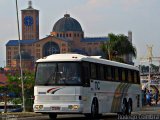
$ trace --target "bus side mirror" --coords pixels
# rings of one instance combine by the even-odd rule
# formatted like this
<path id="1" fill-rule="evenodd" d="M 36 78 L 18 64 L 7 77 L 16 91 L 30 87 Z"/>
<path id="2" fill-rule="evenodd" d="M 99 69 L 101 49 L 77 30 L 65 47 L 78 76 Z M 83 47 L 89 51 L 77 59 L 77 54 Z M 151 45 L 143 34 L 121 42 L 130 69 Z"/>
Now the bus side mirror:
<path id="1" fill-rule="evenodd" d="M 91 85 L 87 82 L 84 82 L 83 87 L 89 87 Z"/>

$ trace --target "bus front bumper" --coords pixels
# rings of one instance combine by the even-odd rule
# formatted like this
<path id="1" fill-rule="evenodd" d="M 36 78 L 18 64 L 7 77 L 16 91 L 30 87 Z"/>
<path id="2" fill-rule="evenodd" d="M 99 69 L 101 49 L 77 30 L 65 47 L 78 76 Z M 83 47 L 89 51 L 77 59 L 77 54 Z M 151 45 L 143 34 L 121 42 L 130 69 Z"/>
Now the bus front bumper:
<path id="1" fill-rule="evenodd" d="M 57 113 L 82 113 L 83 107 L 83 105 L 81 104 L 34 104 L 33 107 L 34 112 L 43 113 L 48 113 L 52 112 Z"/>

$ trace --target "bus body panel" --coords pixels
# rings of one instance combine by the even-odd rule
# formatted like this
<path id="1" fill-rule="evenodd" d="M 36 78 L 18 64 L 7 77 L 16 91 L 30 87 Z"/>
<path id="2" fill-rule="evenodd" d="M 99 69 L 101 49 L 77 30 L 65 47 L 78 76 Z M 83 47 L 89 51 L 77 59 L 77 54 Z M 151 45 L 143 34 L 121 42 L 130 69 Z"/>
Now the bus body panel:
<path id="1" fill-rule="evenodd" d="M 91 108 L 86 106 L 91 106 L 93 98 L 95 97 L 98 99 L 99 105 L 99 113 L 112 113 L 121 112 L 121 103 L 124 97 L 125 98 L 129 99 L 130 97 L 133 101 L 133 111 L 136 111 L 140 109 L 140 107 L 137 107 L 138 101 L 138 100 L 137 96 L 140 95 L 140 90 L 136 87 L 139 86 L 135 84 L 131 84 L 116 82 L 110 82 L 94 80 L 91 80 L 90 87 L 61 86 L 54 86 L 50 87 L 46 86 L 39 86 L 34 88 L 35 94 L 34 108 L 35 106 L 36 105 L 42 105 L 44 106 L 44 110 L 36 111 L 35 109 L 35 112 L 56 112 L 60 113 L 61 112 L 65 113 L 69 112 L 80 113 L 91 113 Z M 78 105 L 80 109 L 76 110 L 69 110 L 68 107 L 70 105 Z M 59 107 L 62 109 L 58 110 L 52 110 L 52 107 Z M 128 89 L 124 89 L 128 86 L 129 86 Z M 97 82 L 99 82 L 98 85 L 98 89 L 97 86 Z"/>
<path id="2" fill-rule="evenodd" d="M 65 113 L 66 112 L 77 112 L 81 113 L 82 111 L 82 103 L 79 99 L 79 98 L 81 91 L 81 89 L 82 88 L 73 86 L 75 87 L 57 86 L 35 86 L 34 88 L 34 92 L 35 98 L 33 107 L 35 112 L 61 112 Z M 72 109 L 68 107 L 72 107 L 72 105 L 78 106 L 80 108 L 76 109 Z M 35 108 L 38 106 L 40 106 L 43 105 L 43 108 L 41 109 Z"/>
<path id="3" fill-rule="evenodd" d="M 127 83 L 113 82 L 100 81 L 96 80 L 90 80 L 92 81 L 91 83 L 90 92 L 89 90 L 86 96 L 90 96 L 90 103 L 89 101 L 88 105 L 91 106 L 92 101 L 94 97 L 98 98 L 99 106 L 99 113 L 104 113 L 109 112 L 113 113 L 117 112 L 121 112 L 121 104 L 124 98 L 127 98 L 127 101 L 130 97 L 132 99 L 133 103 L 133 111 L 141 110 L 140 109 L 141 105 L 140 100 L 141 98 L 138 99 L 138 96 L 142 96 L 141 95 L 140 85 Z M 87 108 L 89 109 L 84 111 L 85 113 L 89 112 L 90 114 L 90 108 Z M 138 103 L 139 105 L 139 106 L 137 105 Z M 84 105 L 85 106 L 88 104 Z M 96 87 L 98 86 L 98 88 Z M 98 82 L 98 85 L 97 84 Z M 138 88 L 140 89 L 137 89 Z"/>
<path id="4" fill-rule="evenodd" d="M 133 111 L 140 111 L 141 107 L 142 107 L 142 103 L 141 98 L 142 100 L 141 96 L 142 98 L 141 93 L 141 86 L 137 84 L 131 84 L 130 88 L 128 89 L 128 93 L 127 98 L 129 98 L 127 99 L 132 98 L 132 103 L 133 101 L 132 108 L 133 106 Z"/>

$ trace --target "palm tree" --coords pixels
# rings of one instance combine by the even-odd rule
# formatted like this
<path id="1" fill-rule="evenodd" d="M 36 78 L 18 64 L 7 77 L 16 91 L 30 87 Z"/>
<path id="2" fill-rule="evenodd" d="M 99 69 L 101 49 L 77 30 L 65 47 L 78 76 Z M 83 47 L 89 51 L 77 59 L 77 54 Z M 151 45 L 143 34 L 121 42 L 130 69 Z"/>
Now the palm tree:
<path id="1" fill-rule="evenodd" d="M 104 53 L 106 53 L 106 58 L 110 60 L 112 60 L 114 52 L 115 52 L 113 46 L 114 48 L 115 43 L 116 45 L 117 36 L 112 33 L 108 34 L 108 36 L 110 40 L 109 40 L 102 44 L 101 48 Z"/>
<path id="2" fill-rule="evenodd" d="M 102 44 L 101 48 L 104 53 L 106 53 L 107 59 L 121 62 L 125 62 L 124 59 L 124 57 L 122 56 L 128 55 L 132 55 L 135 59 L 136 57 L 136 49 L 132 44 L 132 43 L 128 41 L 128 37 L 122 34 L 118 35 L 116 35 L 112 33 L 111 33 L 109 34 L 108 35 L 108 36 L 110 40 L 107 41 L 103 44 Z"/>

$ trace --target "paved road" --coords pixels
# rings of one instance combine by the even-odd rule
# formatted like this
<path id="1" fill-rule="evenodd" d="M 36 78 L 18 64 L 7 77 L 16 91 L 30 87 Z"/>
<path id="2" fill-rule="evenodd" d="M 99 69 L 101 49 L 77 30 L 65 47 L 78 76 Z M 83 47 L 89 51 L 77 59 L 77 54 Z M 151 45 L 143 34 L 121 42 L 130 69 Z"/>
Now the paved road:
<path id="1" fill-rule="evenodd" d="M 142 110 L 144 111 L 134 112 L 133 112 L 131 116 L 127 119 L 126 117 L 125 119 L 124 116 L 122 116 L 115 114 L 106 114 L 101 117 L 101 118 L 95 120 L 128 120 L 128 119 L 132 120 L 160 120 L 160 106 L 150 106 L 148 107 L 144 107 Z M 27 116 L 25 116 L 25 114 L 20 117 L 20 116 L 22 113 L 19 114 L 8 114 L 5 116 L 0 116 L 0 120 L 49 120 L 49 119 L 48 115 L 38 114 L 33 113 L 29 113 L 30 114 L 29 117 L 27 113 Z M 85 115 L 58 115 L 58 116 L 57 120 L 83 120 L 81 119 L 85 120 L 89 120 L 83 116 Z"/>
<path id="2" fill-rule="evenodd" d="M 49 120 L 50 120 L 48 116 L 49 115 L 44 115 L 42 116 L 28 117 L 17 118 L 16 116 L 10 116 L 6 119 L 5 118 L 1 120 Z M 58 115 L 57 120 L 89 120 L 86 118 L 82 115 Z M 112 115 L 105 115 L 100 118 L 101 119 L 95 119 L 98 120 L 117 120 L 117 118 L 116 114 Z"/>
<path id="3" fill-rule="evenodd" d="M 62 115 L 58 116 L 57 120 L 89 120 L 87 119 L 83 116 L 79 115 L 75 116 L 70 115 L 66 116 L 68 115 L 63 116 Z M 39 116 L 38 118 L 36 117 L 24 118 L 20 118 L 17 120 L 49 120 L 49 117 L 47 116 Z M 99 119 L 95 119 L 98 120 L 117 120 L 117 117 L 115 116 L 103 116 L 103 117 Z"/>
<path id="4" fill-rule="evenodd" d="M 132 113 L 132 115 L 127 119 L 126 116 L 122 116 L 115 114 L 107 114 L 103 115 L 100 119 L 95 119 L 98 120 L 128 120 L 128 119 L 133 120 L 160 120 L 160 114 L 159 110 L 153 110 L 151 111 L 141 111 Z M 0 119 L 1 120 L 49 120 L 49 119 L 48 115 L 40 115 L 33 117 L 29 116 L 31 117 L 20 117 L 20 118 L 15 115 L 16 116 L 9 115 L 7 119 L 3 118 L 4 119 Z M 58 115 L 58 116 L 57 120 L 83 120 L 81 119 L 85 120 L 89 120 L 82 115 Z"/>

